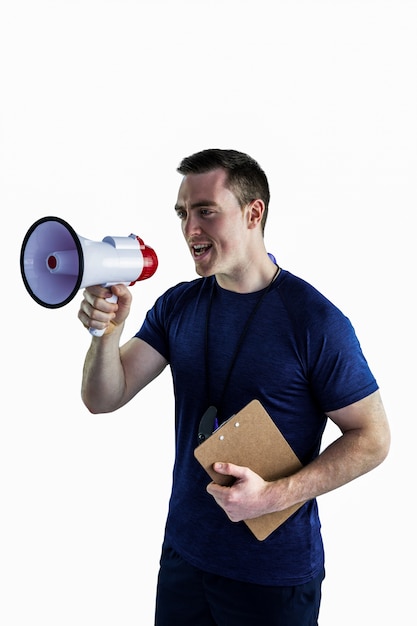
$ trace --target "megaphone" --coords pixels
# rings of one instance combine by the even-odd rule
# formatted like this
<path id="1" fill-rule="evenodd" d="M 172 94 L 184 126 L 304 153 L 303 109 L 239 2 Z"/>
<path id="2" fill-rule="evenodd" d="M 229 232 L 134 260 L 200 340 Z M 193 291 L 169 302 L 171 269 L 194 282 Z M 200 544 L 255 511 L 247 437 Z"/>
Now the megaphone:
<path id="1" fill-rule="evenodd" d="M 158 267 L 158 260 L 155 251 L 144 243 L 138 236 L 132 234 L 126 237 L 106 237 L 100 242 L 92 241 L 78 235 L 66 221 L 58 217 L 49 216 L 37 220 L 29 229 L 24 238 L 21 250 L 20 265 L 23 281 L 28 292 L 37 303 L 48 308 L 59 308 L 69 303 L 80 289 L 94 285 L 110 286 L 117 284 L 133 285 L 152 276 Z M 89 330 L 93 334 L 99 336 L 105 331 Z M 111 301 L 118 301 L 114 295 Z"/>

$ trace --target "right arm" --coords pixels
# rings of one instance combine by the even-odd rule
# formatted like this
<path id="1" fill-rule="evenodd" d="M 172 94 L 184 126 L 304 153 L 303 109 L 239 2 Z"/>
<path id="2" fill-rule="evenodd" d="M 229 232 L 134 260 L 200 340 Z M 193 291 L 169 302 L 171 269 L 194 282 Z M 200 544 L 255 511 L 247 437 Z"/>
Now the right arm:
<path id="1" fill-rule="evenodd" d="M 85 290 L 78 317 L 86 328 L 106 328 L 102 337 L 93 337 L 84 363 L 81 394 L 83 402 L 91 413 L 103 413 L 115 411 L 126 403 L 150 382 L 161 373 L 168 363 L 155 349 L 141 339 L 132 338 L 120 348 L 120 340 L 125 320 L 130 312 L 131 294 L 127 287 L 123 285 L 112 286 L 112 292 L 118 296 L 118 304 L 106 302 L 106 298 L 110 295 L 108 288 L 92 287 Z"/>

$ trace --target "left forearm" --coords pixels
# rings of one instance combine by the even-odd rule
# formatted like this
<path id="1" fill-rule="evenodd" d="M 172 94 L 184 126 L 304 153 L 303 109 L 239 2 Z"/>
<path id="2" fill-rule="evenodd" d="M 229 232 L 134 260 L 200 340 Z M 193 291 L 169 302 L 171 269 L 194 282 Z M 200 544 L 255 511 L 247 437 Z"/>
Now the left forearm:
<path id="1" fill-rule="evenodd" d="M 313 461 L 293 475 L 269 485 L 267 497 L 269 501 L 268 506 L 274 508 L 274 496 L 279 510 L 324 494 L 342 486 L 375 468 L 384 460 L 387 451 L 386 447 L 363 435 L 361 429 L 347 431 L 330 445 Z"/>

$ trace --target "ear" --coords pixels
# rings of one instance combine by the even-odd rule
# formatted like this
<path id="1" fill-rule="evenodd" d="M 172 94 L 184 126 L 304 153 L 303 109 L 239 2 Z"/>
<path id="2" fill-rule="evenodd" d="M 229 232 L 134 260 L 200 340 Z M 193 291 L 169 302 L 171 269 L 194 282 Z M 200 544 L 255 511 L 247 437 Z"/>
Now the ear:
<path id="1" fill-rule="evenodd" d="M 253 229 L 261 225 L 262 218 L 265 210 L 265 204 L 261 199 L 257 199 L 253 201 L 248 205 L 248 228 Z"/>

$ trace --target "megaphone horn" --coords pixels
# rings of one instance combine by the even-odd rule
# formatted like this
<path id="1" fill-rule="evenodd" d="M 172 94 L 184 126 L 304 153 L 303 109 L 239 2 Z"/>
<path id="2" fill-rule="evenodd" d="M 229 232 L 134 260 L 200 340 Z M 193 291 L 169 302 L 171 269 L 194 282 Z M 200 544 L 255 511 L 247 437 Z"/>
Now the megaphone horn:
<path id="1" fill-rule="evenodd" d="M 58 308 L 67 304 L 72 300 L 79 289 L 98 284 L 105 286 L 120 284 L 132 285 L 153 275 L 158 267 L 158 260 L 155 251 L 144 243 L 138 236 L 132 234 L 126 237 L 106 237 L 100 242 L 91 241 L 78 235 L 66 221 L 58 217 L 49 216 L 37 220 L 29 229 L 24 238 L 21 250 L 20 265 L 23 281 L 28 292 L 37 303 L 47 308 Z M 90 330 L 94 334 L 99 335 L 103 332 Z"/>

